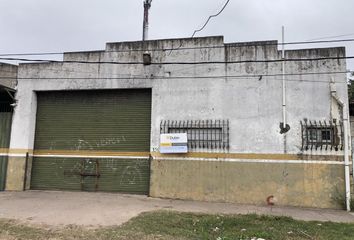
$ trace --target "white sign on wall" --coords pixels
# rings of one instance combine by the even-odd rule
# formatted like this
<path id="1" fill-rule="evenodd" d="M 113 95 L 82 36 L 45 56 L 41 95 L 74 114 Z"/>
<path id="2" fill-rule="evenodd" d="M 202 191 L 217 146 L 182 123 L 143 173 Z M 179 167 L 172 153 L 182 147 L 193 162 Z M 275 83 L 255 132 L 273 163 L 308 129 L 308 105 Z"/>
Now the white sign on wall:
<path id="1" fill-rule="evenodd" d="M 186 153 L 188 152 L 187 141 L 188 143 L 187 137 L 187 133 L 177 133 L 173 134 L 161 134 L 160 137 L 160 153 Z"/>

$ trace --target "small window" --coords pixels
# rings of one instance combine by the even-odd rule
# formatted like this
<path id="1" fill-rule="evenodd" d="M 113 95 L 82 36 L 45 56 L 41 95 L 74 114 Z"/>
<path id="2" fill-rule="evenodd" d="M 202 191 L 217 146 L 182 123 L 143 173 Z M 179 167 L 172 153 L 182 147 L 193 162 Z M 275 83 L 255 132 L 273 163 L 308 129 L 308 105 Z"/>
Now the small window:
<path id="1" fill-rule="evenodd" d="M 188 144 L 188 148 L 193 149 L 201 148 L 206 149 L 229 149 L 229 120 L 210 120 L 178 121 L 173 121 L 167 120 L 161 122 L 160 130 L 162 134 L 165 133 L 187 133 Z"/>
<path id="2" fill-rule="evenodd" d="M 307 129 L 308 133 L 310 142 L 319 143 L 331 143 L 333 139 L 334 128 L 332 126 L 331 128 L 325 127 L 320 127 L 314 128 L 310 127 L 308 128 Z"/>
<path id="3" fill-rule="evenodd" d="M 332 142 L 334 129 L 332 128 L 324 128 L 326 129 L 322 129 L 320 130 L 321 136 L 321 141 L 324 142 L 330 142 L 328 143 Z"/>
<path id="4" fill-rule="evenodd" d="M 342 134 L 342 125 L 337 123 L 337 121 L 335 120 L 329 122 L 323 121 L 309 121 L 305 118 L 304 122 L 301 122 L 302 130 L 302 150 L 315 150 L 319 149 L 323 150 L 337 150 L 342 149 L 342 144 L 341 146 L 340 141 Z"/>

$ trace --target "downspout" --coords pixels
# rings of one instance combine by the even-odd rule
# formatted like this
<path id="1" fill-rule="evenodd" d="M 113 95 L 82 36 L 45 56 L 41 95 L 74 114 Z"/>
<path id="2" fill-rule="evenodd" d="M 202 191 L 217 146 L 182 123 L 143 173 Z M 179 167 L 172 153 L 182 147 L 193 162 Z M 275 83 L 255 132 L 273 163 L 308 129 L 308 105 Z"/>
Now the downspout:
<path id="1" fill-rule="evenodd" d="M 348 125 L 349 127 L 348 120 L 349 122 L 347 108 L 346 104 L 337 96 L 337 94 L 336 87 L 333 79 L 331 80 L 330 89 L 332 98 L 335 100 L 342 109 L 343 126 L 344 138 L 344 151 L 345 181 L 345 189 L 346 195 L 345 193 L 347 211 L 351 211 L 350 204 L 351 197 L 350 188 L 350 171 L 349 152 L 349 148 L 348 129 Z"/>
<path id="2" fill-rule="evenodd" d="M 286 133 L 290 130 L 290 126 L 287 124 L 286 111 L 287 104 L 286 103 L 286 88 L 285 69 L 285 43 L 284 45 L 285 37 L 285 29 L 283 25 L 282 30 L 282 121 L 280 124 L 280 133 L 283 134 L 284 134 L 284 153 L 287 153 L 287 142 Z"/>
<path id="3" fill-rule="evenodd" d="M 285 72 L 285 44 L 284 46 L 285 38 L 285 30 L 283 25 L 282 30 L 282 67 L 282 108 L 283 122 L 283 126 L 285 127 L 287 123 L 286 114 L 286 89 Z"/>

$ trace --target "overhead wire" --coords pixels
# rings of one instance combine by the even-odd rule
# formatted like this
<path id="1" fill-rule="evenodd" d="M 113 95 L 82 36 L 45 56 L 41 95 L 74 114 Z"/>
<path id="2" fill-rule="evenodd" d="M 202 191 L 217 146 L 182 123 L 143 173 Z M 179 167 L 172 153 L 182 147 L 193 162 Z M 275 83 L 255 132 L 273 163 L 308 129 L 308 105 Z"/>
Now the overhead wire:
<path id="1" fill-rule="evenodd" d="M 354 59 L 354 56 L 338 56 L 336 57 L 330 57 L 308 58 L 278 59 L 258 60 L 251 60 L 229 61 L 210 61 L 188 62 L 182 62 L 184 61 L 176 62 L 152 62 L 151 65 L 194 65 L 217 64 L 230 64 L 253 63 L 267 63 L 290 62 L 307 62 L 314 61 L 333 60 Z M 0 60 L 15 61 L 31 62 L 48 63 L 66 63 L 89 64 L 101 64 L 124 65 L 140 65 L 145 64 L 142 62 L 121 62 L 115 61 L 117 62 L 109 61 L 92 61 L 70 60 L 59 61 L 57 60 L 31 59 L 21 58 L 8 58 L 0 57 Z"/>
<path id="2" fill-rule="evenodd" d="M 207 25 L 211 19 L 220 15 L 224 10 L 227 6 L 229 4 L 230 0 L 227 0 L 219 12 L 213 15 L 210 15 L 207 20 L 202 27 L 194 31 L 194 32 L 191 37 L 192 38 L 194 37 L 196 33 L 202 31 Z"/>
<path id="3" fill-rule="evenodd" d="M 256 74 L 225 75 L 203 76 L 168 76 L 170 77 L 155 75 L 157 76 L 146 76 L 142 75 L 115 77 L 102 77 L 104 76 L 96 77 L 13 77 L 13 79 L 24 80 L 40 79 L 47 80 L 128 80 L 135 79 L 139 80 L 139 79 L 143 80 L 150 79 L 252 79 L 250 78 L 258 79 L 258 81 L 269 80 L 268 77 L 278 77 L 283 76 L 282 73 L 266 74 L 258 73 Z M 283 74 L 286 76 L 295 76 L 302 77 L 300 76 L 323 75 L 327 75 L 346 74 L 351 72 L 349 71 L 338 71 L 334 72 L 319 72 L 297 73 L 291 73 Z M 303 78 L 295 79 L 289 79 L 288 77 L 287 81 L 312 82 L 324 82 L 328 83 L 331 81 L 324 80 L 302 79 Z M 9 79 L 9 77 L 0 77 L 0 79 Z M 281 81 L 280 77 L 279 79 L 272 79 Z"/>
<path id="4" fill-rule="evenodd" d="M 219 46 L 202 46 L 194 47 L 166 48 L 144 49 L 143 48 L 139 49 L 116 50 L 100 51 L 95 51 L 98 52 L 107 53 L 142 52 L 148 51 L 152 52 L 157 51 L 166 51 L 187 50 L 210 49 L 218 49 L 228 47 L 237 47 L 260 46 L 270 46 L 293 45 L 317 44 L 331 43 L 348 42 L 354 42 L 354 38 L 349 39 L 326 40 L 316 41 L 302 41 L 294 42 L 276 43 L 276 41 L 272 41 L 248 42 L 226 43 L 225 45 Z M 0 57 L 9 56 L 37 56 L 54 55 L 73 54 L 82 52 L 41 52 L 43 53 L 37 52 L 33 52 L 31 53 L 0 53 Z"/>
<path id="5" fill-rule="evenodd" d="M 192 38 L 194 38 L 195 34 L 198 32 L 202 31 L 207 25 L 211 19 L 212 18 L 219 16 L 224 10 L 228 4 L 230 0 L 227 0 L 223 5 L 223 6 L 220 11 L 216 14 L 212 15 L 209 16 L 207 20 L 201 28 L 194 31 L 191 37 Z M 182 48 L 183 44 L 182 40 L 177 48 L 173 48 L 166 50 L 170 52 L 169 53 L 168 55 L 170 55 L 173 51 L 177 50 L 180 50 Z"/>
<path id="6" fill-rule="evenodd" d="M 334 38 L 343 37 L 354 36 L 354 33 L 349 33 L 351 34 L 347 34 L 332 36 L 323 37 L 319 38 L 310 39 L 307 41 L 312 41 L 326 39 L 330 39 Z"/>

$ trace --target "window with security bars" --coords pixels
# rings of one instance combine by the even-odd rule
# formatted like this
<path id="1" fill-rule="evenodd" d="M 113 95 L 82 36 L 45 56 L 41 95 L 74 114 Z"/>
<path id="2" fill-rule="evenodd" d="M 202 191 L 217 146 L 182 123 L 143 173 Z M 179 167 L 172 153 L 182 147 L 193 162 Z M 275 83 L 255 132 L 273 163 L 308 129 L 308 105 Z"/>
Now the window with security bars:
<path id="1" fill-rule="evenodd" d="M 337 151 L 343 149 L 343 145 L 341 139 L 343 139 L 343 125 L 335 120 L 331 121 L 310 121 L 306 119 L 303 121 L 301 121 L 302 137 L 302 150 L 333 150 Z"/>
<path id="2" fill-rule="evenodd" d="M 166 120 L 161 122 L 160 129 L 161 134 L 168 133 L 187 133 L 188 144 L 188 148 L 193 149 L 201 148 L 208 149 L 220 149 L 229 150 L 229 120 L 194 120 L 178 121 Z"/>

